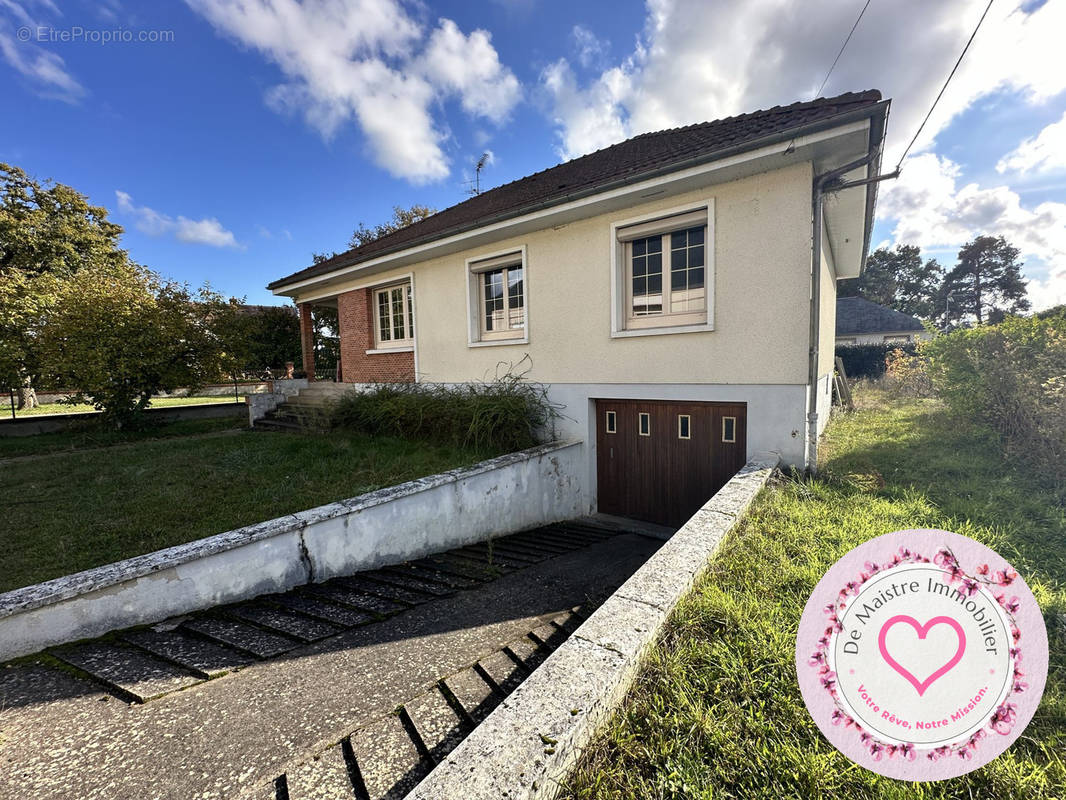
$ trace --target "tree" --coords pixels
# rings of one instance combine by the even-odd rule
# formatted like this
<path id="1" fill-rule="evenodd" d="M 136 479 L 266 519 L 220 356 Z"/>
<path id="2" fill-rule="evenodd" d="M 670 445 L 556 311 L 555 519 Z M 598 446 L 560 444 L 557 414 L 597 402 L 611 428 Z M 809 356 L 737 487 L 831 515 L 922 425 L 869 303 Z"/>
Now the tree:
<path id="1" fill-rule="evenodd" d="M 231 298 L 211 322 L 211 329 L 221 340 L 234 372 L 253 372 L 269 368 L 282 368 L 287 361 L 297 362 L 300 351 L 300 336 L 299 319 L 294 306 L 249 306 L 235 298 Z"/>
<path id="2" fill-rule="evenodd" d="M 1007 314 L 1018 314 L 1030 309 L 1026 286 L 1020 272 L 1022 264 L 1018 262 L 1019 250 L 1008 243 L 1004 237 L 979 236 L 959 249 L 957 264 L 945 277 L 940 294 L 939 308 L 943 310 L 944 325 L 948 325 L 972 318 L 979 324 L 1000 322 Z"/>
<path id="3" fill-rule="evenodd" d="M 349 242 L 349 248 L 357 248 L 376 240 L 435 214 L 436 210 L 427 206 L 416 204 L 407 209 L 397 206 L 393 207 L 393 214 L 392 219 L 368 229 L 361 221 L 353 234 Z"/>
<path id="4" fill-rule="evenodd" d="M 124 229 L 107 220 L 107 209 L 89 204 L 88 199 L 70 187 L 62 184 L 43 184 L 31 178 L 20 168 L 0 162 L 0 380 L 19 386 L 19 408 L 37 406 L 34 387 L 42 368 L 39 349 L 40 333 L 61 283 L 86 268 L 105 271 L 122 269 L 128 264 L 128 254 L 117 245 Z"/>
<path id="5" fill-rule="evenodd" d="M 838 294 L 842 296 L 860 296 L 871 301 L 917 317 L 929 319 L 936 315 L 937 300 L 943 279 L 943 267 L 934 259 L 922 260 L 919 247 L 911 245 L 897 245 L 894 250 L 880 248 L 869 255 L 862 276 L 857 279 L 841 282 Z"/>
<path id="6" fill-rule="evenodd" d="M 41 331 L 42 357 L 49 377 L 79 391 L 69 402 L 90 402 L 118 427 L 129 425 L 157 392 L 196 386 L 214 379 L 223 367 L 226 357 L 222 341 L 211 331 L 211 322 L 226 306 L 222 297 L 204 288 L 193 294 L 183 285 L 166 281 L 144 268 L 130 265 L 121 270 L 90 267 L 80 270 L 59 286 L 48 322 Z"/>

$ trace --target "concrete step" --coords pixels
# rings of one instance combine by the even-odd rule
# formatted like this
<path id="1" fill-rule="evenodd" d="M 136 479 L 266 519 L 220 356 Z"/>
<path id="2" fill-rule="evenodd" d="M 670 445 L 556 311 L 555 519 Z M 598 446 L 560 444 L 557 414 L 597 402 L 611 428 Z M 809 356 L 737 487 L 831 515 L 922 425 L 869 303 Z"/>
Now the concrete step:
<path id="1" fill-rule="evenodd" d="M 261 629 L 255 626 L 219 616 L 203 616 L 182 623 L 182 629 L 216 642 L 236 648 L 259 658 L 269 658 L 288 651 L 299 645 L 297 640 Z"/>
<path id="2" fill-rule="evenodd" d="M 164 659 L 178 664 L 205 678 L 214 678 L 241 668 L 253 662 L 253 658 L 230 648 L 188 635 L 179 630 L 157 631 L 148 629 L 127 632 L 120 635 L 123 640 Z"/>
<path id="3" fill-rule="evenodd" d="M 413 724 L 434 764 L 440 763 L 462 740 L 472 729 L 468 722 L 459 715 L 436 685 L 431 691 L 405 704 L 404 709 Z"/>
<path id="4" fill-rule="evenodd" d="M 356 798 L 355 792 L 344 752 L 344 745 L 338 744 L 331 747 L 282 776 L 285 789 L 285 796 L 293 800 L 338 798 Z"/>
<path id="5" fill-rule="evenodd" d="M 442 687 L 454 697 L 472 722 L 478 724 L 502 701 L 503 695 L 499 692 L 474 668 L 468 668 L 443 680 Z"/>
<path id="6" fill-rule="evenodd" d="M 84 644 L 50 651 L 53 656 L 83 671 L 110 688 L 125 699 L 130 699 L 142 703 L 159 696 L 200 683 L 204 678 L 178 666 L 164 661 L 138 649 L 109 642 L 91 642 Z"/>
<path id="7" fill-rule="evenodd" d="M 395 714 L 384 718 L 352 734 L 349 741 L 357 768 L 358 780 L 361 785 L 356 785 L 356 796 L 376 800 L 401 800 L 433 768 L 430 760 L 416 743 L 400 715 Z M 292 800 L 301 800 L 293 796 Z"/>

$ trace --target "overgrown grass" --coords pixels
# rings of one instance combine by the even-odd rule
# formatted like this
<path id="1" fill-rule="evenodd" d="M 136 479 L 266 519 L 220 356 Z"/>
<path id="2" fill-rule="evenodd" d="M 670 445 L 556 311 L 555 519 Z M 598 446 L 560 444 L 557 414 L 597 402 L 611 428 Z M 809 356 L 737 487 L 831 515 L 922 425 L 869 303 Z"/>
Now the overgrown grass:
<path id="1" fill-rule="evenodd" d="M 239 430 L 230 436 L 205 435 L 141 441 L 134 446 L 62 451 L 2 465 L 3 499 L 0 503 L 0 550 L 3 554 L 0 592 L 166 547 L 472 463 L 495 453 L 443 445 L 429 445 L 394 438 L 335 433 L 329 436 L 274 434 Z"/>
<path id="2" fill-rule="evenodd" d="M 551 426 L 557 415 L 542 385 L 524 381 L 521 374 L 508 373 L 492 381 L 451 385 L 424 383 L 381 384 L 365 392 L 349 392 L 329 409 L 331 423 L 336 426 L 372 435 L 389 435 L 466 447 L 511 452 L 531 447 L 552 435 Z"/>
<path id="3" fill-rule="evenodd" d="M 1066 622 L 1066 513 L 1061 496 L 1002 460 L 996 438 L 951 420 L 935 400 L 893 400 L 882 395 L 863 397 L 860 411 L 832 422 L 824 445 L 822 478 L 812 481 L 785 480 L 762 494 L 748 517 L 724 544 L 711 569 L 673 615 L 663 640 L 651 654 L 626 702 L 579 765 L 565 796 L 572 798 L 1066 798 Z M 1041 708 L 1021 738 L 1002 756 L 966 777 L 935 783 L 906 783 L 883 778 L 851 763 L 826 742 L 804 708 L 796 680 L 794 660 L 795 635 L 805 602 L 824 570 L 851 548 L 884 532 L 913 527 L 940 527 L 970 536 L 997 549 L 1025 577 L 1045 613 L 1051 647 L 1051 668 Z"/>
<path id="4" fill-rule="evenodd" d="M 98 412 L 91 404 L 70 404 L 57 402 L 44 404 L 32 409 L 15 410 L 15 418 L 31 416 Z M 225 396 L 179 397 L 165 397 L 153 398 L 150 408 L 157 408 L 192 405 L 196 404 L 227 403 L 237 402 L 232 394 Z M 10 405 L 0 405 L 0 419 L 11 417 Z"/>

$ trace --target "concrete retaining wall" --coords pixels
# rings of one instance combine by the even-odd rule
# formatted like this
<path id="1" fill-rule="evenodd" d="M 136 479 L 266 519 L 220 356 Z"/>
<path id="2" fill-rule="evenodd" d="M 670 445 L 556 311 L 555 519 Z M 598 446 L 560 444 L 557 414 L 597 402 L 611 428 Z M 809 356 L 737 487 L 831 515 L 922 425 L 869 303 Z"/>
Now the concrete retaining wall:
<path id="1" fill-rule="evenodd" d="M 453 797 L 468 800 L 538 800 L 555 797 L 580 754 L 626 694 L 648 649 L 655 643 L 672 610 L 706 568 L 721 541 L 742 516 L 777 464 L 776 459 L 752 461 L 721 489 L 448 756 L 408 795 L 407 800 L 436 800 Z"/>
<path id="2" fill-rule="evenodd" d="M 410 559 L 581 515 L 583 442 L 557 442 L 486 461 L 469 468 L 450 471 L 32 586 L 0 595 L 0 661 L 35 652 L 42 648 L 130 626 L 155 622 L 177 615 L 362 570 Z"/>
<path id="3" fill-rule="evenodd" d="M 0 437 L 11 437 L 28 436 L 46 433 L 62 432 L 85 420 L 91 420 L 99 416 L 98 412 L 86 412 L 84 413 L 29 416 L 12 419 L 0 419 Z M 232 417 L 239 418 L 245 415 L 246 403 L 242 402 L 198 404 L 146 409 L 143 413 L 150 419 L 161 422 L 170 422 L 184 420 Z"/>

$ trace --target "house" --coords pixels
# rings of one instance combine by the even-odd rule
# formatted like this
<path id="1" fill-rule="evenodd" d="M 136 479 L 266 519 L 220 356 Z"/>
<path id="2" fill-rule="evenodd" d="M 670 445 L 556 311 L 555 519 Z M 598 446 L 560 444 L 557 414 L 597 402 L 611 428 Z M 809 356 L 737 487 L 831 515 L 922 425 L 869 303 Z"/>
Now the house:
<path id="1" fill-rule="evenodd" d="M 795 104 L 636 137 L 482 193 L 406 228 L 270 283 L 269 289 L 298 303 L 303 327 L 305 370 L 313 375 L 310 310 L 316 303 L 338 307 L 342 381 L 356 383 L 391 381 L 467 382 L 494 376 L 499 364 L 531 359 L 530 379 L 546 384 L 551 398 L 563 407 L 558 434 L 585 441 L 589 509 L 674 524 L 686 517 L 754 453 L 776 452 L 786 464 L 814 468 L 817 440 L 830 412 L 837 280 L 859 276 L 868 250 L 889 101 L 873 90 Z"/>
<path id="2" fill-rule="evenodd" d="M 932 338 L 918 318 L 872 302 L 860 297 L 840 297 L 836 303 L 836 345 L 896 343 L 907 343 Z"/>

